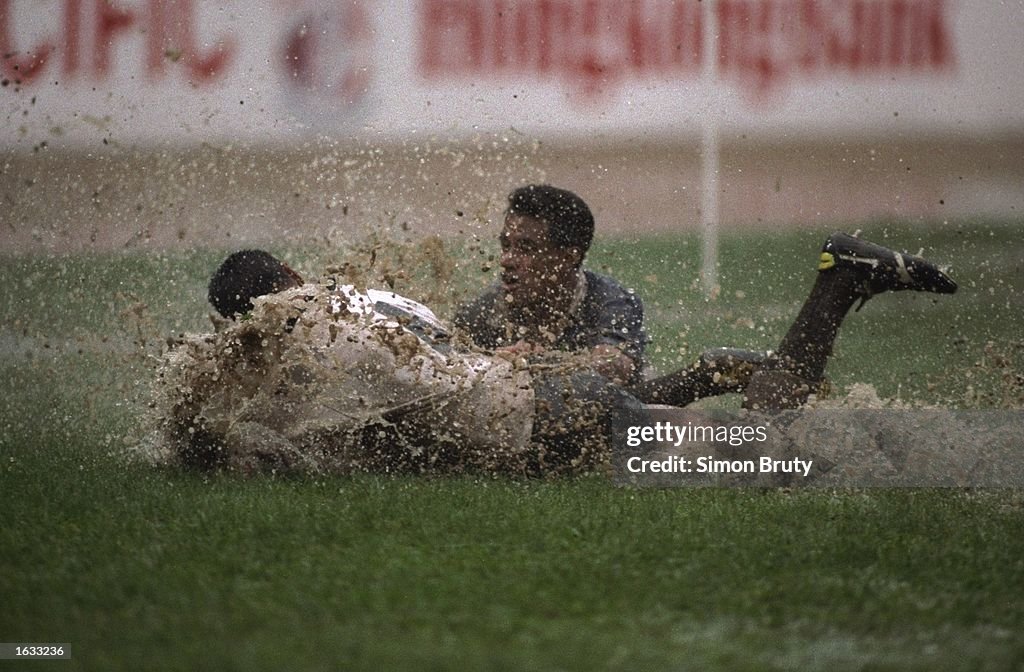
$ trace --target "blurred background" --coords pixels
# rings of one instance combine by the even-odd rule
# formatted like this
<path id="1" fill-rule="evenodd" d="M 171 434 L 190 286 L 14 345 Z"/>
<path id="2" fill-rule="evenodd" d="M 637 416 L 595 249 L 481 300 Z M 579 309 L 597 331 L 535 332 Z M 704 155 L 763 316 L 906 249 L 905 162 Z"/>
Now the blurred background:
<path id="1" fill-rule="evenodd" d="M 1020 76 L 1024 3 L 957 0 L 368 0 L 243 2 L 239 0 L 1 0 L 0 5 L 0 221 L 0 246 L 5 253 L 151 248 L 344 238 L 361 227 L 400 226 L 415 232 L 466 233 L 498 217 L 507 191 L 526 181 L 545 180 L 580 192 L 596 212 L 600 232 L 650 233 L 726 227 L 832 226 L 882 218 L 927 222 L 978 216 L 1019 221 L 1024 203 L 1024 81 Z"/>

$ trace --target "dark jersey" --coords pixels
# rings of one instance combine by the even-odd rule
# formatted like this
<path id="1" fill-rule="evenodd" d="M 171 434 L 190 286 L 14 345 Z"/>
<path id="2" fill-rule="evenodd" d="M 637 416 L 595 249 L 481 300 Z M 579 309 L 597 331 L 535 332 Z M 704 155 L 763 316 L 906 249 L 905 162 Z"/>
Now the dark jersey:
<path id="1" fill-rule="evenodd" d="M 643 309 L 641 299 L 611 278 L 585 270 L 586 291 L 577 309 L 570 317 L 569 323 L 554 343 L 553 348 L 568 351 L 589 349 L 602 344 L 615 345 L 635 362 L 635 379 L 640 379 L 644 348 L 648 339 L 643 328 Z M 490 287 L 478 298 L 460 307 L 453 318 L 455 326 L 469 334 L 476 345 L 482 348 L 491 349 L 512 345 L 519 340 L 516 326 L 508 321 L 502 288 L 497 284 Z"/>

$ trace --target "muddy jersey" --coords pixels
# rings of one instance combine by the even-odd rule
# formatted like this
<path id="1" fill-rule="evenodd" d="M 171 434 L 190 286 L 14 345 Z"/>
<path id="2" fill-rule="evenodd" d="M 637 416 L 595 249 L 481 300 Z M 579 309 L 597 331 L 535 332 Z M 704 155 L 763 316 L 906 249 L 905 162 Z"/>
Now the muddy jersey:
<path id="1" fill-rule="evenodd" d="M 304 286 L 255 299 L 252 313 L 218 333 L 189 339 L 169 354 L 161 373 L 166 446 L 180 461 L 202 467 L 226 466 L 259 471 L 278 463 L 282 469 L 342 473 L 355 470 L 393 471 L 483 469 L 514 473 L 523 463 L 533 429 L 534 401 L 529 372 L 504 359 L 445 349 L 443 325 L 424 306 L 387 292 L 357 292 L 350 287 Z"/>

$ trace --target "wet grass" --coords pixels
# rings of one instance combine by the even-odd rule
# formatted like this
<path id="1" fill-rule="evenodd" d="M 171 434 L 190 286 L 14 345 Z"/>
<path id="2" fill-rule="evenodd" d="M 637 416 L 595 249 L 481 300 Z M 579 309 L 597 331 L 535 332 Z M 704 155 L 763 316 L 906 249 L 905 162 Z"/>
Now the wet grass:
<path id="1" fill-rule="evenodd" d="M 6 641 L 57 641 L 73 643 L 73 669 L 822 669 L 1009 669 L 1023 657 L 1024 523 L 1019 497 L 935 491 L 849 493 L 616 489 L 598 476 L 562 482 L 368 477 L 317 480 L 245 479 L 126 468 L 96 452 L 93 443 L 69 437 L 63 441 L 29 441 L 8 452 L 0 469 L 5 503 L 0 539 L 0 588 L 4 597 L 0 628 Z"/>
<path id="2" fill-rule="evenodd" d="M 162 334 L 204 328 L 203 283 L 221 254 L 207 250 L 158 256 L 126 255 L 5 260 L 0 269 L 0 307 L 6 351 L 0 373 L 0 640 L 71 642 L 73 660 L 36 664 L 42 669 L 720 669 L 724 670 L 1019 669 L 1024 652 L 1024 501 L 1019 493 L 950 491 L 793 492 L 750 490 L 628 490 L 614 487 L 601 476 L 542 483 L 499 479 L 370 477 L 298 479 L 205 476 L 126 465 L 119 457 L 126 442 L 138 441 L 152 354 Z M 865 379 L 884 393 L 986 405 L 979 379 L 997 389 L 1005 360 L 975 368 L 990 340 L 1011 352 L 1022 331 L 1022 251 L 1013 227 L 964 223 L 929 229 L 927 245 L 938 260 L 951 262 L 964 291 L 952 297 L 897 295 L 876 298 L 846 323 L 830 373 L 837 384 Z M 655 367 L 668 368 L 710 345 L 774 346 L 810 284 L 822 232 L 802 231 L 773 236 L 741 234 L 722 239 L 722 293 L 707 303 L 695 284 L 699 245 L 694 237 L 601 241 L 591 260 L 634 286 L 647 301 Z M 864 233 L 917 251 L 922 229 L 877 225 Z M 455 270 L 453 297 L 479 282 L 488 251 Z M 295 265 L 313 271 L 323 252 L 292 251 Z M 428 291 L 429 281 L 399 278 L 398 291 Z"/>

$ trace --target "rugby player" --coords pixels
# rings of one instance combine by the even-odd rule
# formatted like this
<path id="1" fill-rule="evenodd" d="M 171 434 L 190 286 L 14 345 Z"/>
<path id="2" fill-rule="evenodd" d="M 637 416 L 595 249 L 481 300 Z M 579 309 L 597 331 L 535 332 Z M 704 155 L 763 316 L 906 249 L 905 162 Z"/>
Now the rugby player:
<path id="1" fill-rule="evenodd" d="M 501 235 L 500 280 L 455 313 L 454 324 L 468 332 L 477 346 L 526 352 L 552 348 L 591 354 L 594 370 L 625 387 L 642 402 L 683 406 L 705 396 L 744 391 L 746 408 L 770 410 L 797 407 L 819 388 L 841 324 L 850 308 L 882 292 L 906 290 L 953 293 L 957 285 L 931 262 L 838 232 L 828 238 L 821 251 L 815 285 L 775 353 L 722 348 L 705 351 L 693 366 L 653 380 L 642 380 L 643 355 L 646 342 L 641 299 L 613 279 L 585 269 L 583 263 L 594 235 L 594 217 L 585 202 L 573 192 L 547 185 L 528 185 L 510 192 Z"/>
<path id="2" fill-rule="evenodd" d="M 818 389 L 841 322 L 852 306 L 882 292 L 906 289 L 952 294 L 957 285 L 928 261 L 837 233 L 824 243 L 812 292 L 775 353 L 728 350 L 707 351 L 694 366 L 651 380 L 642 378 L 644 334 L 642 302 L 617 282 L 582 268 L 595 228 L 589 208 L 573 193 L 543 185 L 520 188 L 511 194 L 502 234 L 502 272 L 499 283 L 456 313 L 455 325 L 470 334 L 480 350 L 454 347 L 448 330 L 427 307 L 388 291 L 360 291 L 333 281 L 305 284 L 299 274 L 265 251 L 247 250 L 230 255 L 210 278 L 208 300 L 229 325 L 218 333 L 189 341 L 169 356 L 163 379 L 171 401 L 163 426 L 172 451 L 182 462 L 193 466 L 348 471 L 493 471 L 534 475 L 593 469 L 606 462 L 612 410 L 652 404 L 686 405 L 698 397 L 743 390 L 746 408 L 769 411 L 797 407 Z M 552 351 L 578 354 L 565 360 L 546 358 Z"/>

